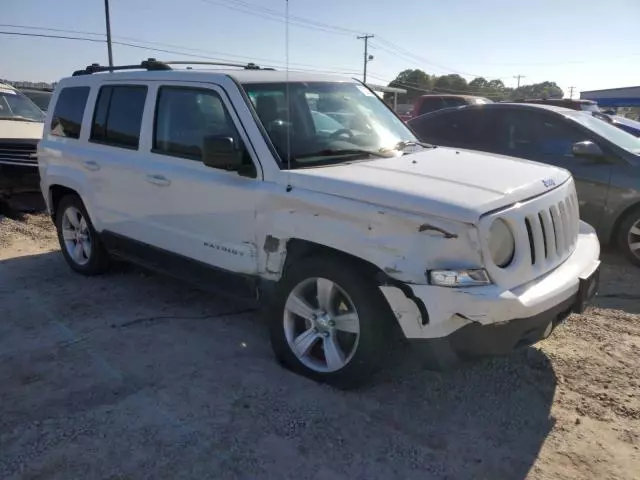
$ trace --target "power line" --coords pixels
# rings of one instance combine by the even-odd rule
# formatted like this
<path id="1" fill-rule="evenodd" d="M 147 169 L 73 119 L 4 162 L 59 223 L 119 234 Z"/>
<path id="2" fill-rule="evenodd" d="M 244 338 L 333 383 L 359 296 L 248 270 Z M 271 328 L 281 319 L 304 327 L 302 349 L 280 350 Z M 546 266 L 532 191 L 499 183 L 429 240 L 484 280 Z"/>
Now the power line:
<path id="1" fill-rule="evenodd" d="M 267 8 L 248 2 L 241 0 L 198 0 L 204 3 L 221 6 L 259 17 L 281 22 L 285 21 L 283 13 L 272 9 Z M 454 73 L 465 76 L 478 77 L 483 76 L 461 71 L 435 63 L 408 51 L 381 37 L 376 37 L 378 41 L 386 45 L 388 48 L 380 47 L 389 51 L 389 48 L 393 49 L 390 53 L 397 55 L 403 55 L 410 58 L 412 62 L 418 61 L 435 67 L 441 70 Z M 297 16 L 290 16 L 290 21 L 297 26 L 313 30 L 317 30 L 344 35 L 361 34 L 357 30 L 349 29 L 326 23 L 320 22 Z"/>
<path id="2" fill-rule="evenodd" d="M 213 55 L 219 55 L 261 63 L 266 62 L 271 66 L 280 68 L 284 68 L 284 64 L 276 60 L 256 57 L 232 54 L 216 51 L 206 50 L 177 45 L 145 40 L 137 38 L 124 36 L 116 36 L 112 43 L 118 45 L 136 48 L 145 48 L 149 50 L 182 55 L 213 60 L 228 61 L 234 61 L 227 58 L 213 57 L 206 55 L 197 55 L 180 51 L 178 50 L 186 50 L 190 52 L 198 52 Z M 323 73 L 337 73 L 351 75 L 356 75 L 360 73 L 355 70 L 347 70 L 348 67 L 318 67 L 312 64 L 296 63 L 290 63 L 294 66 L 293 70 L 306 71 L 315 71 Z M 98 36 L 105 37 L 105 33 L 101 33 L 85 31 L 32 26 L 28 25 L 6 24 L 0 24 L 0 27 L 5 27 L 56 32 Z M 71 37 L 54 35 L 48 36 L 40 34 L 36 35 L 31 35 L 19 32 L 3 32 L 1 33 L 29 36 L 42 36 L 46 38 L 60 38 L 83 41 L 92 41 L 98 43 L 105 42 L 104 38 L 100 39 L 93 39 L 81 37 Z M 157 49 L 125 42 L 121 40 L 130 40 L 139 43 L 161 46 L 170 48 L 175 50 Z M 312 70 L 300 68 L 297 67 L 311 67 Z"/>

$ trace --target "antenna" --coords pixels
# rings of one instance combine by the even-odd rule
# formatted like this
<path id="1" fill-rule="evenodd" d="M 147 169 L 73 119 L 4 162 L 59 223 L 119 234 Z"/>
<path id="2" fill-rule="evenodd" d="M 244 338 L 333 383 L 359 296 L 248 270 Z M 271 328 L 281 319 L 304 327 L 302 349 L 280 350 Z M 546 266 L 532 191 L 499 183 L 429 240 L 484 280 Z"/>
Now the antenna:
<path id="1" fill-rule="evenodd" d="M 290 172 L 291 168 L 291 150 L 290 127 L 290 108 L 289 85 L 289 0 L 286 0 L 285 15 L 285 53 L 286 57 L 285 68 L 286 68 L 285 75 L 285 91 L 286 113 L 286 120 L 287 124 L 286 126 L 287 148 L 286 154 L 287 158 L 287 184 L 286 191 L 289 192 L 292 190 L 291 181 L 291 176 Z"/>

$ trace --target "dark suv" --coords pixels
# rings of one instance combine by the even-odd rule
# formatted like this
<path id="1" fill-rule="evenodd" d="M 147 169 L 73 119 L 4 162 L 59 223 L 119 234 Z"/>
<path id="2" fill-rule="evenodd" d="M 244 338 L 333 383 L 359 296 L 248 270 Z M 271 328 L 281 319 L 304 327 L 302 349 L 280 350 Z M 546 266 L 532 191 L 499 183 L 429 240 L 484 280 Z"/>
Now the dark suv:
<path id="1" fill-rule="evenodd" d="M 431 94 L 429 95 L 424 95 L 416 99 L 413 106 L 412 116 L 415 117 L 431 112 L 447 108 L 468 105 L 494 103 L 489 99 L 478 96 L 439 94 Z"/>
<path id="2" fill-rule="evenodd" d="M 484 151 L 532 160 L 562 167 L 570 171 L 575 178 L 581 218 L 595 227 L 603 243 L 615 243 L 630 261 L 640 266 L 640 139 L 587 112 L 545 105 L 494 103 L 494 104 L 470 106 L 441 110 L 410 120 L 408 124 L 420 139 L 431 144 Z"/>

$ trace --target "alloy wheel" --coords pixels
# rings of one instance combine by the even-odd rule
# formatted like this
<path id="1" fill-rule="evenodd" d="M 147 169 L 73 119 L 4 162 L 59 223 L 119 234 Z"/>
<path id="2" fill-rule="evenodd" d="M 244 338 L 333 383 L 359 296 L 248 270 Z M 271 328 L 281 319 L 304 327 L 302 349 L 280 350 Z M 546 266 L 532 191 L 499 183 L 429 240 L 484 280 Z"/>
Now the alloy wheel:
<path id="1" fill-rule="evenodd" d="M 291 290 L 284 307 L 283 324 L 288 345 L 299 361 L 309 368 L 320 373 L 334 372 L 343 368 L 351 360 L 357 349 L 360 336 L 360 323 L 358 314 L 350 297 L 336 282 L 323 278 L 309 278 L 299 283 Z"/>
<path id="2" fill-rule="evenodd" d="M 67 253 L 76 264 L 81 265 L 85 265 L 90 261 L 92 248 L 92 241 L 87 222 L 82 213 L 77 207 L 69 206 L 64 212 L 61 224 L 62 235 Z"/>

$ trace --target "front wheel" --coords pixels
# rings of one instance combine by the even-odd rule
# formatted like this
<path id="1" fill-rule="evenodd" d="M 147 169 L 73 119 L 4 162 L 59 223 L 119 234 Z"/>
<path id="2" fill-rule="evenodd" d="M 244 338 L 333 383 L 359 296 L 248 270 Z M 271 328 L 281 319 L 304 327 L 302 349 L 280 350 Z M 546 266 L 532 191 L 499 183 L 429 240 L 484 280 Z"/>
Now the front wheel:
<path id="1" fill-rule="evenodd" d="M 637 208 L 626 215 L 620 224 L 618 232 L 618 246 L 627 259 L 640 268 L 640 208 Z"/>
<path id="2" fill-rule="evenodd" d="M 289 267 L 278 288 L 270 316 L 271 345 L 278 360 L 288 368 L 318 381 L 325 382 L 340 388 L 349 389 L 360 386 L 375 372 L 386 349 L 385 333 L 392 317 L 389 306 L 369 274 L 351 261 L 328 257 L 307 259 Z"/>

